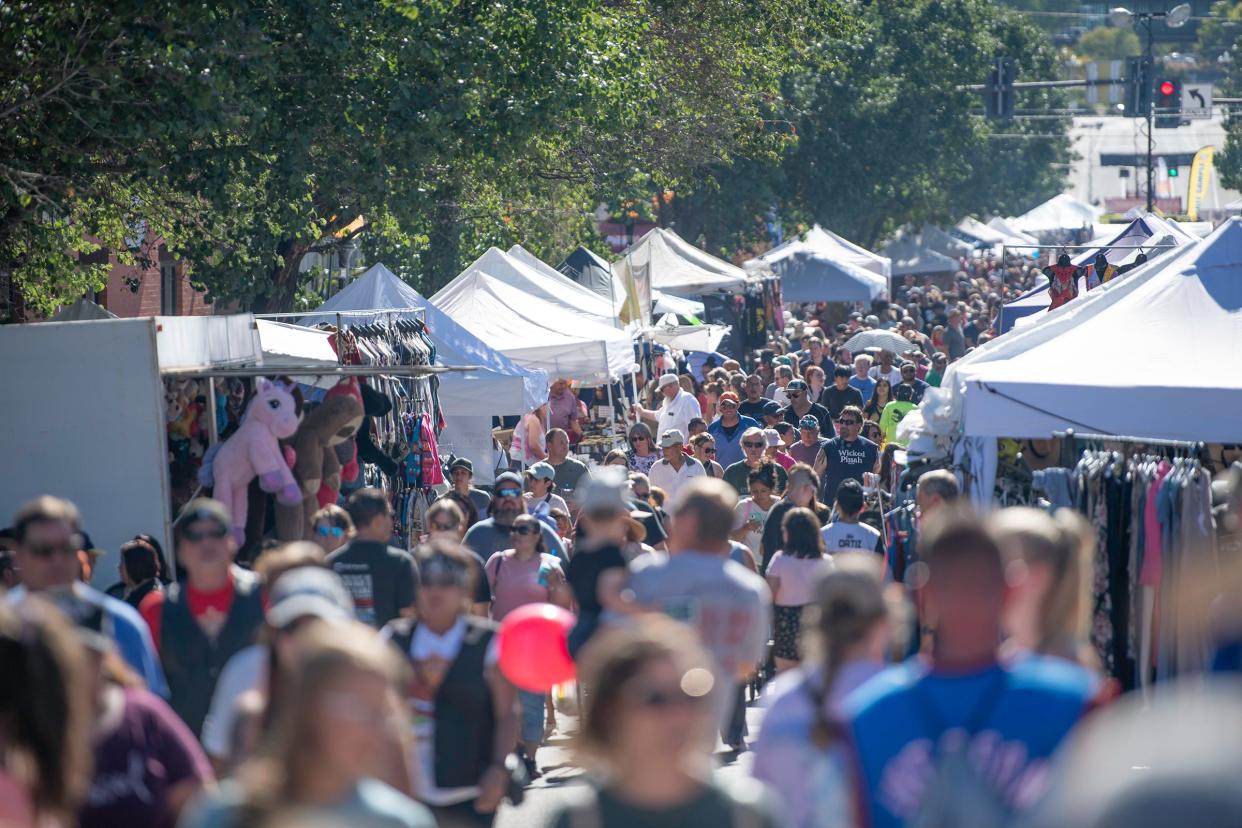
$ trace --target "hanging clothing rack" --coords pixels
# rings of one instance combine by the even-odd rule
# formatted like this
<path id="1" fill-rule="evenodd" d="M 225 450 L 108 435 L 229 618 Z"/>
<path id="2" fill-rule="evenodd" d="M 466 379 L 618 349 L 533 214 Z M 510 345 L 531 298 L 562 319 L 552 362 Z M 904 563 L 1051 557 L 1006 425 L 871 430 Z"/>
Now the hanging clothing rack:
<path id="1" fill-rule="evenodd" d="M 1188 441 L 1120 435 L 1079 432 L 1072 429 L 1051 432 L 1054 438 L 1121 442 L 1182 449 L 1189 450 L 1201 450 L 1205 447 L 1205 443 L 1201 441 Z"/>

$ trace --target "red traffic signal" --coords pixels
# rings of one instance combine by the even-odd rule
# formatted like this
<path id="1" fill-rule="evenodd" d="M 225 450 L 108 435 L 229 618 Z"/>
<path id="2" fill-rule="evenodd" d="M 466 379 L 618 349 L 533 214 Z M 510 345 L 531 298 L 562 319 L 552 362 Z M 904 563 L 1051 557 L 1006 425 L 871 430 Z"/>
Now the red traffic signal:
<path id="1" fill-rule="evenodd" d="M 1166 97 L 1172 96 L 1175 91 L 1175 85 L 1172 81 L 1166 80 L 1161 82 L 1159 88 L 1160 94 Z"/>

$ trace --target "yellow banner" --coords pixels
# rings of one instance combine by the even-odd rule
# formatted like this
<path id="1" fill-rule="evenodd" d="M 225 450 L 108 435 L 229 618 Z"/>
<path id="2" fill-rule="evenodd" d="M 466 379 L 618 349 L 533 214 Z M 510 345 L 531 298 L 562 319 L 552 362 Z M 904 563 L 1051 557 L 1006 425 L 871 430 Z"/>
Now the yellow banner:
<path id="1" fill-rule="evenodd" d="M 1198 210 L 1206 201 L 1212 175 L 1214 151 L 1214 146 L 1206 146 L 1199 150 L 1195 155 L 1192 162 L 1188 184 L 1187 215 L 1189 221 L 1198 221 Z"/>

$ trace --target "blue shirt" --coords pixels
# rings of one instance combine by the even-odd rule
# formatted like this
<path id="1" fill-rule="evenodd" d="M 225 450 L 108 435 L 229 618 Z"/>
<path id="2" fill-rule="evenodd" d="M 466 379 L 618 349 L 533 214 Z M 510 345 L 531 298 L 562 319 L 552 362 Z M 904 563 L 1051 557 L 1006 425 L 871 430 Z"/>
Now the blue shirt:
<path id="1" fill-rule="evenodd" d="M 852 738 L 866 818 L 863 823 L 882 828 L 900 828 L 916 815 L 936 777 L 938 761 L 945 747 L 967 737 L 966 756 L 1009 807 L 1019 811 L 1033 804 L 1043 791 L 1043 783 L 1052 754 L 1086 710 L 1095 690 L 1093 678 L 1083 669 L 1064 660 L 1029 656 L 1009 666 L 994 664 L 982 670 L 963 674 L 933 673 L 917 658 L 891 668 L 860 688 L 845 701 L 852 721 Z"/>
<path id="2" fill-rule="evenodd" d="M 708 431 L 714 438 L 717 450 L 716 460 L 724 469 L 745 458 L 741 445 L 741 436 L 748 428 L 761 428 L 761 424 L 751 417 L 739 414 L 739 422 L 731 437 L 726 436 L 725 429 L 718 415 L 708 426 Z"/>
<path id="3" fill-rule="evenodd" d="M 102 607 L 107 617 L 111 635 L 123 660 L 145 680 L 148 690 L 166 700 L 170 695 L 168 687 L 146 623 L 135 609 L 125 602 L 111 597 L 81 582 L 75 582 L 72 587 L 75 598 Z M 20 586 L 8 592 L 7 598 L 12 603 L 20 603 L 29 592 Z"/>
<path id="4" fill-rule="evenodd" d="M 856 375 L 850 377 L 848 382 L 849 386 L 859 390 L 863 398 L 864 405 L 869 402 L 876 386 L 876 381 L 870 377 L 864 378 L 860 378 Z"/>

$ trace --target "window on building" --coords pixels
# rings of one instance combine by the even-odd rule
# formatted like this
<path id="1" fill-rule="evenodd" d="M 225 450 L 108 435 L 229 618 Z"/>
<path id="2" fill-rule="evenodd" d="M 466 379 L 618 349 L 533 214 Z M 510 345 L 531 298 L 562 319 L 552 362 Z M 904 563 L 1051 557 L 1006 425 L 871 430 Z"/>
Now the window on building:
<path id="1" fill-rule="evenodd" d="M 176 315 L 178 311 L 178 289 L 176 267 L 175 261 L 160 262 L 161 291 L 160 310 L 161 315 Z"/>

